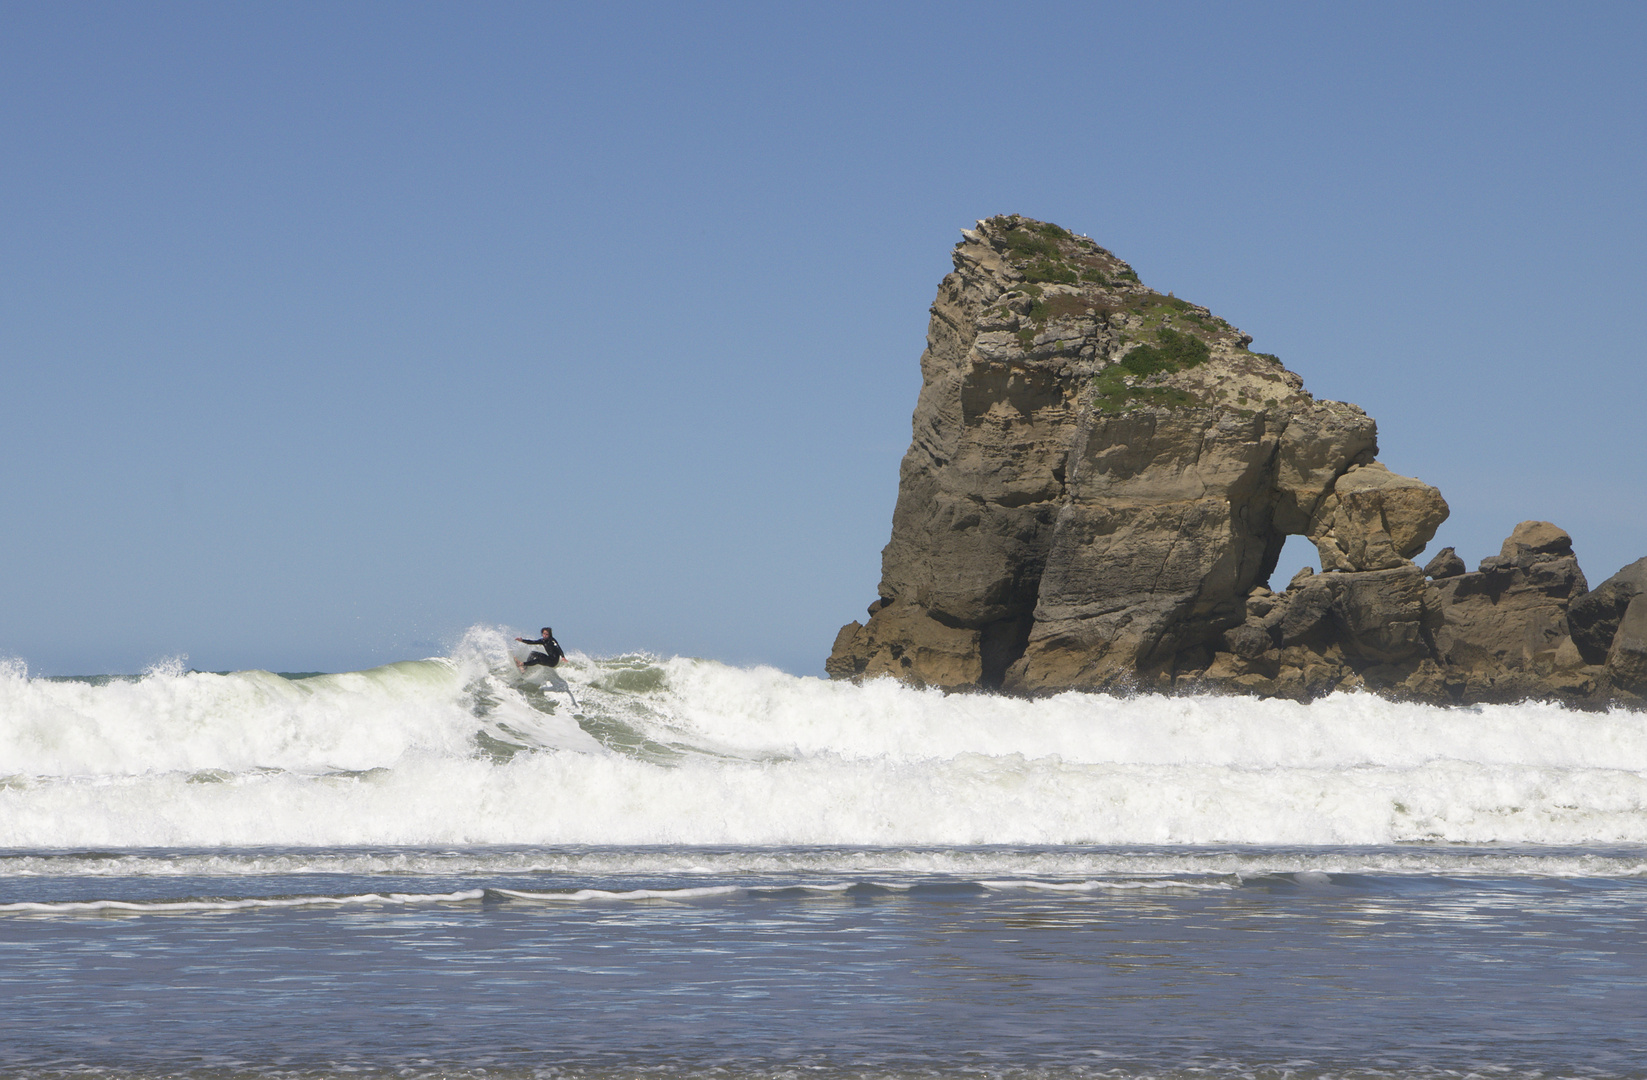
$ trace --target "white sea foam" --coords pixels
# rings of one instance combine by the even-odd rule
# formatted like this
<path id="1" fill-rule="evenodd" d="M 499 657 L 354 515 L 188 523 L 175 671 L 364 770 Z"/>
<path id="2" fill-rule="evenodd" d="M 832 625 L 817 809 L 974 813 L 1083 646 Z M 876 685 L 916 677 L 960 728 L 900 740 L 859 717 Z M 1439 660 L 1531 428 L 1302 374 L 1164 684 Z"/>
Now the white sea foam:
<path id="1" fill-rule="evenodd" d="M 742 894 L 747 891 L 734 885 L 667 889 L 607 890 L 597 889 L 580 889 L 562 892 L 551 892 L 496 889 L 496 893 L 510 898 L 575 903 L 585 903 L 599 901 L 672 901 L 677 902 L 713 898 L 721 898 Z"/>
<path id="2" fill-rule="evenodd" d="M 1110 891 L 1143 890 L 1229 890 L 1239 887 L 1236 881 L 1194 881 L 1169 879 L 1115 879 L 1071 881 L 1011 880 L 987 880 L 977 883 L 990 890 L 1067 893 L 1094 893 Z"/>
<path id="3" fill-rule="evenodd" d="M 86 901 L 20 902 L 0 904 L 0 914 L 92 914 L 131 913 L 135 914 L 190 913 L 276 908 L 309 907 L 400 906 L 471 901 L 483 898 L 485 891 L 476 889 L 445 893 L 412 894 L 404 893 L 371 893 L 340 896 L 312 895 L 284 897 L 256 897 L 162 901 L 136 901 L 103 899 Z"/>
<path id="4" fill-rule="evenodd" d="M 1010 879 L 1072 880 L 1165 878 L 1237 878 L 1306 873 L 1396 876 L 1627 878 L 1647 877 L 1647 853 L 1638 847 L 1579 850 L 1428 845 L 1390 848 L 1127 848 L 789 848 L 529 848 L 523 849 L 338 851 L 324 848 L 275 851 L 150 852 L 18 851 L 0 854 L 0 877 L 215 878 L 316 875 L 377 876 L 456 876 L 561 875 L 571 877 L 719 878 L 749 876 L 795 882 L 787 887 L 834 890 L 850 888 L 852 881 L 818 884 L 817 877 L 832 875 L 875 880 L 943 877 L 987 883 Z"/>
<path id="5" fill-rule="evenodd" d="M 1128 698 L 1073 693 L 1036 701 L 915 690 L 886 681 L 860 686 L 686 659 L 573 657 L 562 669 L 577 699 L 522 684 L 507 661 L 502 632 L 477 628 L 450 657 L 296 681 L 257 671 L 218 675 L 166 670 L 104 685 L 30 678 L 15 665 L 0 671 L 0 848 L 515 845 L 1384 845 L 1415 842 L 1581 845 L 1647 843 L 1647 716 L 1625 711 L 1595 714 L 1536 704 L 1446 710 L 1344 694 L 1311 704 L 1214 697 Z M 984 874 L 1006 880 L 1021 871 L 981 867 Z M 1048 876 L 1093 872 L 1073 865 Z"/>

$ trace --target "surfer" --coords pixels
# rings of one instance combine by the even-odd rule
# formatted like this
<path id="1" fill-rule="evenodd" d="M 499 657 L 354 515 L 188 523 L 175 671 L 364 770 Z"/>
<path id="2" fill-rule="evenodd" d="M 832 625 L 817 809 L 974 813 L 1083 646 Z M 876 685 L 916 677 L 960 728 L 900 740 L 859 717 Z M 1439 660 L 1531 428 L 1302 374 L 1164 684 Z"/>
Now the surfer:
<path id="1" fill-rule="evenodd" d="M 543 627 L 539 639 L 526 639 L 518 636 L 513 640 L 533 647 L 543 649 L 543 652 L 531 652 L 524 662 L 515 659 L 516 666 L 524 672 L 527 667 L 536 666 L 556 667 L 565 654 L 562 648 L 553 636 L 551 627 Z"/>

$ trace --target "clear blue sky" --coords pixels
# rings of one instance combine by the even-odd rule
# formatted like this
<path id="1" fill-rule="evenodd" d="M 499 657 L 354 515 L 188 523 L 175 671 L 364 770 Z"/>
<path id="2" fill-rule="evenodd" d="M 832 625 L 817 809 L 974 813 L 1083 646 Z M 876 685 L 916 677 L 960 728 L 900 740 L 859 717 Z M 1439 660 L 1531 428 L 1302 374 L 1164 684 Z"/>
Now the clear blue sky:
<path id="1" fill-rule="evenodd" d="M 181 653 L 197 668 L 346 669 L 443 651 L 469 624 L 552 625 L 567 646 L 601 654 L 642 648 L 818 673 L 836 630 L 873 600 L 914 399 L 927 310 L 959 229 L 989 214 L 1020 211 L 1094 236 L 1158 288 L 1206 304 L 1283 358 L 1317 396 L 1357 402 L 1379 420 L 1385 463 L 1440 486 L 1454 510 L 1440 536 L 1474 565 L 1521 519 L 1548 518 L 1570 530 L 1592 585 L 1647 551 L 1647 384 L 1641 325 L 1647 293 L 1647 6 L 1619 4 L 936 4 L 0 4 L 0 651 L 43 673 L 130 671 Z"/>

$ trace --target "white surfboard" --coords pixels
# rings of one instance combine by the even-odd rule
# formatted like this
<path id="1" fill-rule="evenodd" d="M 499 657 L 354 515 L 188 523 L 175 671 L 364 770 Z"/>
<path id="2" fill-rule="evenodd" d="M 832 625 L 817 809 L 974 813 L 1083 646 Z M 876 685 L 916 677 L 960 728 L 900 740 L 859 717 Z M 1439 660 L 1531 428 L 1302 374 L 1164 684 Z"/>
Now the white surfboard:
<path id="1" fill-rule="evenodd" d="M 532 685 L 543 687 L 546 691 L 566 693 L 575 709 L 579 706 L 568 682 L 558 673 L 556 668 L 545 665 L 535 665 L 527 666 L 523 664 L 524 656 L 517 655 L 517 651 L 512 647 L 510 651 L 511 658 L 520 671 L 522 679 Z M 525 651 L 528 657 L 533 650 L 529 648 Z"/>

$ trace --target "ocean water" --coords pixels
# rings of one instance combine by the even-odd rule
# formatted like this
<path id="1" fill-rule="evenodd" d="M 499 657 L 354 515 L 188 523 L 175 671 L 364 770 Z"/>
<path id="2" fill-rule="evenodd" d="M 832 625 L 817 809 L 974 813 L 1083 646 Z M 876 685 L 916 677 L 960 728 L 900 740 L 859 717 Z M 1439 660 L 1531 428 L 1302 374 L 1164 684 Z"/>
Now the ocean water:
<path id="1" fill-rule="evenodd" d="M 1533 705 L 1438 710 L 1350 694 L 1312 703 L 1068 694 L 1036 701 L 918 691 L 887 682 L 855 686 L 681 658 L 572 656 L 562 686 L 525 682 L 508 659 L 503 631 L 477 627 L 450 656 L 312 678 L 158 669 L 138 678 L 48 679 L 0 666 L 0 1076 L 102 1077 L 539 1076 L 1647 1077 L 1647 715 Z"/>

